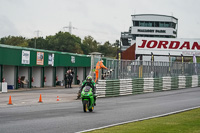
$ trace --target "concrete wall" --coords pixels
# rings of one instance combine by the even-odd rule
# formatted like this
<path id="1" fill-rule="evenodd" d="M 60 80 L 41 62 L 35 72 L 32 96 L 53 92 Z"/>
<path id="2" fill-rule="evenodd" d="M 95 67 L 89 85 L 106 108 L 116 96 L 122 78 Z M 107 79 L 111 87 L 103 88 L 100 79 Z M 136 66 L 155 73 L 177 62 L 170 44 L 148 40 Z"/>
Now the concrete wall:
<path id="1" fill-rule="evenodd" d="M 80 85 L 82 82 L 84 73 L 83 75 L 83 68 L 82 67 L 78 67 L 77 70 L 77 74 L 79 81 L 80 79 Z"/>
<path id="2" fill-rule="evenodd" d="M 75 74 L 75 68 L 72 68 L 74 72 L 73 76 L 73 80 L 72 84 L 75 84 L 75 77 L 76 79 Z"/>
<path id="3" fill-rule="evenodd" d="M 64 85 L 64 80 L 63 82 L 64 78 L 65 70 L 64 72 L 65 68 L 63 67 L 57 67 L 56 70 L 56 76 L 58 76 L 58 81 L 61 81 L 62 83 L 62 80 Z"/>
<path id="4" fill-rule="evenodd" d="M 14 85 L 15 83 L 15 67 L 13 66 L 7 66 L 5 65 L 3 69 L 3 77 L 5 78 L 5 82 L 7 82 L 7 85 Z"/>
<path id="5" fill-rule="evenodd" d="M 89 76 L 90 71 L 90 67 L 86 68 L 86 78 L 88 74 Z"/>
<path id="6" fill-rule="evenodd" d="M 32 75 L 34 78 L 34 82 L 32 82 L 32 86 L 35 87 L 41 87 L 41 75 L 42 77 L 41 67 L 33 67 L 32 71 Z"/>
<path id="7" fill-rule="evenodd" d="M 19 67 L 19 70 L 18 75 L 21 79 L 21 76 L 25 76 L 25 80 L 28 80 L 28 75 L 29 77 L 28 72 L 28 67 Z"/>
<path id="8" fill-rule="evenodd" d="M 53 86 L 53 67 L 45 67 L 44 77 L 45 75 L 46 77 L 46 81 L 44 85 L 45 86 Z"/>

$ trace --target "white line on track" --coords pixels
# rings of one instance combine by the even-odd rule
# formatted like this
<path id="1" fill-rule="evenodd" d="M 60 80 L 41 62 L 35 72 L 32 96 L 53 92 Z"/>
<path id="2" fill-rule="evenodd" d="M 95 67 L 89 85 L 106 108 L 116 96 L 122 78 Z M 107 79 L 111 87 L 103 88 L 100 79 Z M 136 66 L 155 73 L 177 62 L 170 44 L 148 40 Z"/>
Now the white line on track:
<path id="1" fill-rule="evenodd" d="M 115 126 L 121 125 L 133 122 L 141 121 L 150 119 L 160 117 L 166 116 L 174 114 L 183 112 L 195 109 L 200 108 L 200 106 L 196 106 L 198 107 L 194 107 L 186 109 L 181 110 L 168 113 L 154 116 L 145 118 L 138 119 L 130 121 L 123 122 L 109 125 L 101 127 L 90 129 L 77 132 L 75 133 L 82 133 L 96 130 L 101 129 L 102 129 Z"/>

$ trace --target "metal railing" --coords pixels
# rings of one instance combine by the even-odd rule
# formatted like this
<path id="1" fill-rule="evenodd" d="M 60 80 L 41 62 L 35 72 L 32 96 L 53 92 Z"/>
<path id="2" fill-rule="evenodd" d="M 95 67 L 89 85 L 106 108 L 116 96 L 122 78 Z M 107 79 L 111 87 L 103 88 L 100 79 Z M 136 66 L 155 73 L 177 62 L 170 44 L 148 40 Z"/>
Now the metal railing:
<path id="1" fill-rule="evenodd" d="M 133 61 L 121 60 L 111 59 L 107 59 L 106 62 L 106 67 L 110 69 L 114 70 L 111 74 L 106 77 L 105 79 L 125 79 L 132 78 L 130 79 L 137 78 L 151 78 L 149 77 L 157 78 L 169 76 L 172 77 L 183 75 L 184 76 L 199 75 L 200 73 L 200 63 L 196 63 L 186 62 L 183 63 L 179 62 L 162 62 L 142 61 Z M 104 74 L 105 72 L 106 74 L 106 70 L 102 70 Z"/>

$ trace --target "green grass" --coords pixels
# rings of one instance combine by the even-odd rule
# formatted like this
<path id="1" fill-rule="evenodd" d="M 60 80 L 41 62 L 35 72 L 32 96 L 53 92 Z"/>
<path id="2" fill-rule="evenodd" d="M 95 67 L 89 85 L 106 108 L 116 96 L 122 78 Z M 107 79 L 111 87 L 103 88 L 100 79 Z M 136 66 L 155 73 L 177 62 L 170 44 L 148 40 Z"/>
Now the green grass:
<path id="1" fill-rule="evenodd" d="M 200 108 L 193 110 L 168 116 L 151 119 L 137 122 L 130 123 L 103 129 L 97 130 L 88 133 L 200 133 Z"/>

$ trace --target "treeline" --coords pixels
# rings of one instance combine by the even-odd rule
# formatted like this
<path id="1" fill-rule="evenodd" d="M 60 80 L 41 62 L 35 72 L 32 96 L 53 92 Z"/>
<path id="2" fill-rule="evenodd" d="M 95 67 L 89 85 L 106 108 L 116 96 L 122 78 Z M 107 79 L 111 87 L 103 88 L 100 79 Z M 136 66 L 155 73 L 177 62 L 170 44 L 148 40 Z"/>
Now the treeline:
<path id="1" fill-rule="evenodd" d="M 112 57 L 112 58 L 116 57 L 117 53 L 117 50 L 119 46 L 119 40 L 115 40 L 117 41 L 113 44 L 112 44 L 108 41 L 103 44 L 101 44 L 95 40 L 92 36 L 86 36 L 82 41 L 81 38 L 71 34 L 67 32 L 61 32 L 61 31 L 52 36 L 46 36 L 46 38 L 41 37 L 28 39 L 24 37 L 20 36 L 12 36 L 4 37 L 0 39 L 0 44 L 5 44 L 9 45 L 25 47 L 41 49 L 57 51 L 74 53 L 83 54 L 87 55 L 92 52 L 99 52 L 103 54 L 104 56 L 108 57 Z"/>

